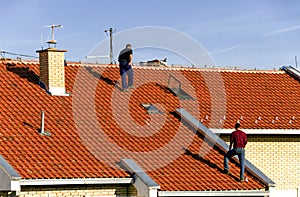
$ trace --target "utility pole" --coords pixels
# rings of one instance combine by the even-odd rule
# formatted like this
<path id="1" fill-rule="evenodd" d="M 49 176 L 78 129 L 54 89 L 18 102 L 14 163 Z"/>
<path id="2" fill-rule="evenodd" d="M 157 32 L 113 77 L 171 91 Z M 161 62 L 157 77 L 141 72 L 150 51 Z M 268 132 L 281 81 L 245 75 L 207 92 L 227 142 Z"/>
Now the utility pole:
<path id="1" fill-rule="evenodd" d="M 109 32 L 110 40 L 110 56 L 109 54 L 110 60 L 110 64 L 113 64 L 113 45 L 112 40 L 113 42 L 113 35 L 112 37 L 113 31 L 113 29 L 111 28 L 108 30 L 103 31 L 107 33 L 108 32 Z"/>

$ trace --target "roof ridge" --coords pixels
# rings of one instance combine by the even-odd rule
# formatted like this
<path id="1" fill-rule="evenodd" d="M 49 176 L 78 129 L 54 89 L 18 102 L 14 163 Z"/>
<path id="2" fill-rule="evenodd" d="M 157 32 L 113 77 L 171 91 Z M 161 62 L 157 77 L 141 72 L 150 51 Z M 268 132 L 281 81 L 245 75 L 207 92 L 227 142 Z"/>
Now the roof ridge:
<path id="1" fill-rule="evenodd" d="M 221 70 L 221 72 L 225 72 L 240 73 L 259 73 L 274 74 L 284 74 L 285 72 L 281 70 L 239 70 L 227 69 L 223 69 L 225 70 Z"/>
<path id="2" fill-rule="evenodd" d="M 242 70 L 238 69 L 222 68 L 208 68 L 188 67 L 172 67 L 152 66 L 133 66 L 133 68 L 143 69 L 158 70 L 173 70 L 194 71 L 199 72 L 197 71 L 212 72 L 222 72 L 243 73 L 256 73 L 275 74 L 284 74 L 285 72 L 281 70 Z M 120 66 L 117 64 L 96 64 L 92 63 L 76 62 L 67 62 L 67 66 L 85 66 L 94 67 L 113 68 L 117 68 Z M 7 63 L 22 63 L 26 65 L 29 64 L 39 64 L 39 60 L 17 60 L 12 59 L 8 60 L 1 60 Z"/>
<path id="3" fill-rule="evenodd" d="M 8 59 L 4 59 L 0 61 L 2 61 L 2 63 L 12 63 L 19 64 L 17 63 L 22 64 L 26 64 L 24 65 L 31 64 L 39 64 L 39 61 L 35 60 L 22 60 Z"/>
<path id="4" fill-rule="evenodd" d="M 198 71 L 217 72 L 221 72 L 246 73 L 259 73 L 278 74 L 282 74 L 286 72 L 279 70 L 240 70 L 236 69 L 220 68 L 208 68 L 188 67 L 172 67 L 152 66 L 135 66 L 134 64 L 133 68 L 155 70 L 177 70 L 190 71 L 194 71 L 198 72 Z M 118 64 L 100 64 L 80 63 L 73 63 L 75 65 L 83 66 L 102 67 L 106 67 L 117 68 L 119 67 Z M 68 65 L 72 65 L 72 63 L 69 63 Z"/>

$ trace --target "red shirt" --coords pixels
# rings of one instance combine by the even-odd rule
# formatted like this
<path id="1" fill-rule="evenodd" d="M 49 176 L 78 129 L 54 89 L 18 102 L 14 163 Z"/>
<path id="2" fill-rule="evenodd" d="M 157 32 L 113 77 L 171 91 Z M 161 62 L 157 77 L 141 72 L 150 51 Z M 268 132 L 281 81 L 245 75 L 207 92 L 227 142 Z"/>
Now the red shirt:
<path id="1" fill-rule="evenodd" d="M 236 148 L 245 148 L 245 147 L 247 143 L 247 136 L 245 132 L 244 134 L 244 132 L 240 130 L 235 130 L 237 131 L 232 132 L 230 138 L 230 144 L 233 144 L 233 147 Z"/>

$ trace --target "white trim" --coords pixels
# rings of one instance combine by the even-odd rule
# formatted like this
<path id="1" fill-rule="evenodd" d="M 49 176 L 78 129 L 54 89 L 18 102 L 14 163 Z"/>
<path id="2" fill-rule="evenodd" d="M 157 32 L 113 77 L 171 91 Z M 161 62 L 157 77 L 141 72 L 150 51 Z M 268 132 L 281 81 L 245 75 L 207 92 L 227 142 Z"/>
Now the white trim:
<path id="1" fill-rule="evenodd" d="M 49 93 L 50 91 L 51 95 L 56 96 L 71 96 L 67 93 L 66 92 L 66 88 L 64 87 L 49 87 Z"/>
<path id="2" fill-rule="evenodd" d="M 244 191 L 238 190 L 231 190 L 229 191 L 159 191 L 158 194 L 159 197 L 172 196 L 264 196 L 269 195 L 270 192 L 269 191 L 261 190 L 242 190 Z"/>
<path id="3" fill-rule="evenodd" d="M 241 129 L 247 134 L 284 134 L 289 135 L 294 134 L 298 135 L 300 134 L 300 130 L 298 129 Z M 214 132 L 216 134 L 229 134 L 233 132 L 235 130 L 233 129 L 226 129 L 210 128 L 210 130 Z"/>
<path id="4" fill-rule="evenodd" d="M 23 179 L 19 181 L 19 183 L 21 186 L 38 185 L 72 185 L 76 184 L 80 185 L 85 184 L 132 184 L 133 182 L 133 178 L 79 178 L 77 179 Z"/>

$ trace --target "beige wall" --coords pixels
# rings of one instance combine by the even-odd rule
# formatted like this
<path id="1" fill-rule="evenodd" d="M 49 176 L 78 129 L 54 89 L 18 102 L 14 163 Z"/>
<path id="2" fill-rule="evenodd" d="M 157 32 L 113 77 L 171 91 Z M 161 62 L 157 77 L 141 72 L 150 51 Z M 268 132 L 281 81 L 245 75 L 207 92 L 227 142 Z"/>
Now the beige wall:
<path id="1" fill-rule="evenodd" d="M 76 186 L 26 186 L 22 186 L 21 191 L 19 197 L 83 197 L 104 196 L 113 196 L 111 197 L 120 196 L 137 196 L 137 192 L 133 185 L 78 185 Z M 5 192 L 0 192 L 0 197 L 12 197 L 16 195 Z"/>
<path id="2" fill-rule="evenodd" d="M 248 143 L 246 147 L 246 158 L 276 183 L 276 190 L 294 190 L 300 187 L 300 135 L 248 135 Z M 229 141 L 229 135 L 221 135 L 220 137 L 228 143 Z"/>

